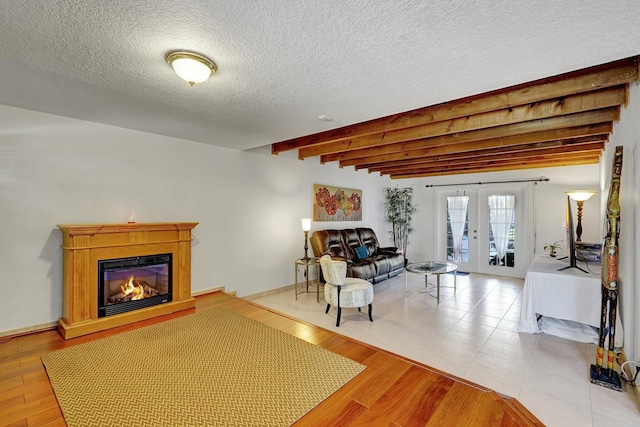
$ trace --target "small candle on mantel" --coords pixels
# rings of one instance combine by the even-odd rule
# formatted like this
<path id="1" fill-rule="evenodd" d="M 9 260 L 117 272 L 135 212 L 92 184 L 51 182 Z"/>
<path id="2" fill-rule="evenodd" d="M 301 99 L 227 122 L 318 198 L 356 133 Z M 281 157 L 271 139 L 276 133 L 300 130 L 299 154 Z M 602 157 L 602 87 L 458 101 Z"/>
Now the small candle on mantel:
<path id="1" fill-rule="evenodd" d="M 131 213 L 128 219 L 128 224 L 135 224 L 136 220 L 136 213 L 133 211 L 131 211 Z"/>

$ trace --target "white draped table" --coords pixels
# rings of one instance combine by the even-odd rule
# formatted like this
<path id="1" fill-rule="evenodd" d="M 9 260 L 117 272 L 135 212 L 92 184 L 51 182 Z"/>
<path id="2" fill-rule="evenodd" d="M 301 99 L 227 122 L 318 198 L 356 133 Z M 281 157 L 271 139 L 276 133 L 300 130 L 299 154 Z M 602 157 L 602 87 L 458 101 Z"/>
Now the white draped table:
<path id="1" fill-rule="evenodd" d="M 575 268 L 571 268 L 560 271 L 561 268 L 566 267 L 568 263 L 546 256 L 537 256 L 527 271 L 523 292 L 518 332 L 535 333 L 542 332 L 538 323 L 538 315 L 577 322 L 599 328 L 601 315 L 601 279 L 599 265 L 596 274 L 585 273 Z M 621 344 L 623 333 L 619 310 L 616 325 L 616 345 Z"/>

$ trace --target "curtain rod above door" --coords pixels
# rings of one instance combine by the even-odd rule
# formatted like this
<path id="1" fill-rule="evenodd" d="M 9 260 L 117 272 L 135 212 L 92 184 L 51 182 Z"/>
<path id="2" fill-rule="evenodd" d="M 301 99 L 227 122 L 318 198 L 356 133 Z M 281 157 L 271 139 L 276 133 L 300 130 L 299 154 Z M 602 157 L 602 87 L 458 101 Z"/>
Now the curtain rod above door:
<path id="1" fill-rule="evenodd" d="M 452 186 L 473 185 L 494 184 L 507 183 L 530 182 L 548 182 L 550 178 L 543 177 L 539 177 L 541 178 L 537 178 L 518 180 L 492 181 L 478 182 L 459 183 L 453 184 L 445 184 L 425 185 L 426 188 L 435 187 Z"/>

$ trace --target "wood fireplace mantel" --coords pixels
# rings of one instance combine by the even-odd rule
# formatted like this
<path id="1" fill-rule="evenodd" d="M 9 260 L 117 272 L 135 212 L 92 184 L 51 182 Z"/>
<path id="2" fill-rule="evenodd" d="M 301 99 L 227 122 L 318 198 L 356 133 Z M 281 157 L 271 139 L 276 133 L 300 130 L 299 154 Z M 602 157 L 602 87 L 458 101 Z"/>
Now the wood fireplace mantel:
<path id="1" fill-rule="evenodd" d="M 191 295 L 191 230 L 197 226 L 198 222 L 174 222 L 168 223 L 114 224 L 58 225 L 63 235 L 63 312 L 58 324 L 58 330 L 65 339 L 73 338 L 79 336 L 195 307 L 195 300 Z M 106 317 L 98 318 L 98 260 L 150 255 L 159 253 L 171 253 L 173 258 L 173 300 L 170 302 Z"/>

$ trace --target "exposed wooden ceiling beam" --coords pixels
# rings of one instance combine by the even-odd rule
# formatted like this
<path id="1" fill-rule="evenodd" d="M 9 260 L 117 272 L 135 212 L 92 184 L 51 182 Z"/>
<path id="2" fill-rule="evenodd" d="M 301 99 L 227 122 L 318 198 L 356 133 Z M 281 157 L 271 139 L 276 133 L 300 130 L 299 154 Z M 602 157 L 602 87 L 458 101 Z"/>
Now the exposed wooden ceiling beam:
<path id="1" fill-rule="evenodd" d="M 385 132 L 468 116 L 510 107 L 538 102 L 584 92 L 628 83 L 638 78 L 637 58 L 634 57 L 561 75 L 535 81 L 457 100 L 450 102 L 422 108 L 332 130 L 276 143 L 272 145 L 272 154 L 321 143 L 328 143 L 372 134 Z"/>
<path id="2" fill-rule="evenodd" d="M 310 146 L 299 149 L 299 159 L 351 150 L 383 146 L 390 144 L 465 132 L 512 124 L 525 123 L 550 118 L 568 116 L 578 113 L 600 110 L 626 103 L 627 88 L 621 85 L 613 88 L 524 105 L 476 115 L 388 132 L 357 137 L 346 140 L 325 144 Z"/>
<path id="3" fill-rule="evenodd" d="M 477 168 L 489 165 L 513 164 L 518 162 L 549 161 L 566 158 L 563 152 L 557 149 L 550 149 L 546 150 L 513 153 L 507 157 L 500 157 L 482 156 L 474 158 L 467 158 L 455 159 L 447 161 L 433 161 L 397 167 L 387 167 L 377 171 L 384 175 L 391 174 L 404 173 L 414 171 L 453 169 L 461 167 L 473 167 Z M 603 143 L 595 143 L 582 150 L 572 152 L 571 157 L 573 160 L 586 157 L 599 156 L 603 147 Z"/>
<path id="4" fill-rule="evenodd" d="M 385 162 L 374 164 L 358 164 L 355 169 L 367 169 L 372 172 L 381 172 L 408 166 L 433 164 L 433 162 L 454 162 L 463 159 L 478 159 L 486 157 L 509 156 L 511 159 L 520 154 L 528 155 L 535 154 L 565 154 L 569 152 L 574 153 L 586 151 L 595 151 L 604 149 L 604 145 L 606 141 L 606 135 L 598 135 L 591 137 L 587 137 L 573 140 L 557 141 L 549 141 L 540 143 L 519 145 L 491 149 L 422 157 L 417 157 L 410 159 L 391 162 Z"/>
<path id="5" fill-rule="evenodd" d="M 357 165 L 361 163 L 374 162 L 372 163 L 398 160 L 429 155 L 442 154 L 512 146 L 516 145 L 575 138 L 611 133 L 613 128 L 610 122 L 568 128 L 564 128 L 538 132 L 472 141 L 452 142 L 449 136 L 435 138 L 423 147 L 389 154 L 387 153 L 379 154 L 373 153 L 369 150 L 357 150 L 337 155 L 321 156 L 321 163 L 339 160 L 341 166 Z"/>
<path id="6" fill-rule="evenodd" d="M 590 164 L 597 164 L 599 160 L 600 155 L 593 155 L 591 156 L 571 158 L 565 157 L 553 160 L 546 159 L 542 161 L 530 161 L 524 162 L 520 161 L 512 163 L 505 162 L 499 165 L 486 165 L 482 167 L 478 165 L 471 165 L 467 167 L 459 168 L 449 168 L 437 170 L 406 172 L 390 175 L 391 179 L 413 178 L 433 176 L 439 176 L 459 174 L 478 173 L 504 171 L 518 169 L 527 169 L 547 167 L 572 166 Z"/>
<path id="7" fill-rule="evenodd" d="M 639 79 L 638 58 L 634 57 L 602 65 L 428 107 L 418 109 L 278 143 L 272 145 L 273 154 L 297 148 L 299 159 L 319 156 L 321 163 L 338 161 L 340 167 L 354 166 L 356 170 L 366 169 L 399 178 L 469 173 L 596 163 L 613 131 L 613 123 L 620 119 L 620 108 L 628 103 L 628 83 Z"/>
<path id="8" fill-rule="evenodd" d="M 390 175 L 390 179 L 397 179 L 420 178 L 441 176 L 466 174 L 510 171 L 516 169 L 520 170 L 529 169 L 535 169 L 549 167 L 576 166 L 582 165 L 597 164 L 598 162 L 598 158 L 583 160 L 575 160 L 567 159 L 550 164 L 545 163 L 541 164 L 532 163 L 528 164 L 510 165 L 497 166 L 493 167 L 488 167 L 480 169 L 467 169 L 455 170 L 437 171 L 407 174 L 402 174 Z"/>
<path id="9" fill-rule="evenodd" d="M 603 128 L 612 127 L 605 122 L 616 120 L 619 116 L 619 112 L 615 109 L 610 109 L 606 111 L 583 113 L 577 115 L 546 119 L 533 122 L 528 122 L 439 137 L 405 143 L 391 144 L 387 146 L 349 152 L 339 157 L 341 165 L 349 165 L 348 158 L 356 158 L 361 159 L 376 156 L 389 156 L 387 160 L 393 160 L 393 154 L 416 150 L 434 150 L 438 147 L 442 147 L 441 152 L 472 150 L 544 140 L 545 134 L 552 138 L 554 134 L 569 134 L 577 136 L 588 136 L 590 131 L 597 134 L 604 133 Z M 597 123 L 598 125 L 589 129 L 590 123 Z M 560 136 L 553 139 L 563 138 Z"/>

